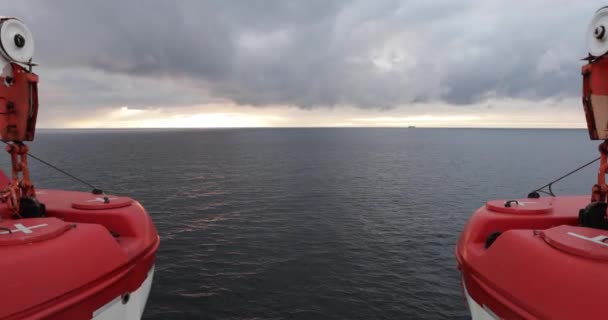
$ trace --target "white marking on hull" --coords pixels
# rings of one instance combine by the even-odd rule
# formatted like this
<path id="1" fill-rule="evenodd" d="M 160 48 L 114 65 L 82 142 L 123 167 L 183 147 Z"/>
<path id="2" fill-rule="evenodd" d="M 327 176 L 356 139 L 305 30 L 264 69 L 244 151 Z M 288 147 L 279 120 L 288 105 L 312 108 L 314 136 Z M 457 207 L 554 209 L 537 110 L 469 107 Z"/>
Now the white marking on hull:
<path id="1" fill-rule="evenodd" d="M 536 202 L 529 202 L 523 201 L 519 201 L 515 204 L 522 206 L 526 206 L 528 204 L 536 204 Z"/>
<path id="2" fill-rule="evenodd" d="M 28 234 L 32 233 L 32 230 L 26 227 L 22 224 L 18 223 L 20 224 L 14 224 L 14 225 L 18 230 L 23 232 L 24 234 Z"/>
<path id="3" fill-rule="evenodd" d="M 106 201 L 106 199 L 104 198 L 97 197 L 97 198 L 89 200 L 86 201 L 89 202 L 98 202 L 105 203 Z M 107 197 L 107 201 L 119 199 L 117 198 L 108 198 Z"/>
<path id="4" fill-rule="evenodd" d="M 152 266 L 148 273 L 147 277 L 139 288 L 130 294 L 130 298 L 126 304 L 122 304 L 122 297 L 119 296 L 98 309 L 93 313 L 92 318 L 94 320 L 122 320 L 141 319 L 150 291 L 154 273 L 154 266 Z"/>
<path id="5" fill-rule="evenodd" d="M 41 224 L 28 227 L 27 227 L 22 224 L 18 223 L 13 225 L 17 228 L 10 231 L 12 232 L 6 231 L 0 231 L 0 235 L 13 233 L 16 232 L 22 232 L 26 234 L 28 234 L 33 233 L 32 229 L 34 229 L 42 227 L 47 226 L 47 224 Z"/>
<path id="6" fill-rule="evenodd" d="M 578 238 L 582 239 L 599 244 L 604 246 L 608 246 L 608 243 L 603 242 L 607 239 L 608 239 L 608 236 L 603 235 L 599 235 L 595 237 L 592 238 L 588 237 L 572 232 L 568 232 L 567 234 Z"/>

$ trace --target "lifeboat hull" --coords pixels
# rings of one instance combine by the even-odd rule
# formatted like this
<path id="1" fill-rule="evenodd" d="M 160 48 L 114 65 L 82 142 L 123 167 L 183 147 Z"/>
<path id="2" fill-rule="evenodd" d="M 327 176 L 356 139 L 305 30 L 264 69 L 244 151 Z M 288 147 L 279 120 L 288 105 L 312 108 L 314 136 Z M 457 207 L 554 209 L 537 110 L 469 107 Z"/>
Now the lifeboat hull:
<path id="1" fill-rule="evenodd" d="M 578 226 L 578 211 L 589 204 L 589 196 L 565 196 L 534 199 L 518 199 L 507 204 L 507 200 L 492 200 L 476 211 L 465 227 L 456 247 L 456 255 L 462 278 L 463 291 L 473 318 L 480 319 L 605 319 L 607 314 L 602 301 L 608 282 L 608 231 Z"/>
<path id="2" fill-rule="evenodd" d="M 88 193 L 52 190 L 37 190 L 37 199 L 46 206 L 46 217 L 37 218 L 0 220 L 0 275 L 0 283 L 3 287 L 0 296 L 0 319 L 139 319 L 143 313 L 153 280 L 155 259 L 159 244 L 159 236 L 146 210 L 136 201 L 127 197 L 103 196 Z M 9 213 L 0 208 L 0 215 L 6 217 Z"/>

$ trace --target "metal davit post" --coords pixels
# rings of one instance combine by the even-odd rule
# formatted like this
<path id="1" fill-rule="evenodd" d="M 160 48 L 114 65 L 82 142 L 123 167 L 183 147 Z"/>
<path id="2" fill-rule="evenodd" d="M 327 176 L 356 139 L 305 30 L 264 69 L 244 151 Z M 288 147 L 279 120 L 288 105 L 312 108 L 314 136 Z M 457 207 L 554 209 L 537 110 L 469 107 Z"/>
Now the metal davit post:
<path id="1" fill-rule="evenodd" d="M 608 228 L 608 221 L 606 217 L 608 186 L 606 182 L 606 175 L 608 171 L 608 58 L 606 58 L 608 51 L 608 8 L 604 7 L 597 11 L 589 26 L 587 34 L 587 47 L 589 54 L 585 60 L 589 62 L 582 67 L 583 85 L 582 99 L 590 140 L 605 140 L 597 147 L 600 154 L 600 160 L 596 184 L 592 187 L 590 204 L 579 212 L 579 223 L 583 226 L 603 229 Z"/>
<path id="2" fill-rule="evenodd" d="M 6 151 L 11 155 L 11 178 L 9 183 L 0 193 L 0 201 L 6 203 L 14 218 L 45 216 L 45 206 L 37 201 L 33 184 L 30 179 L 27 159 L 28 147 L 22 142 L 34 140 L 38 105 L 38 92 L 37 88 L 38 76 L 31 71 L 33 65 L 32 58 L 34 47 L 32 36 L 29 30 L 20 20 L 13 18 L 0 18 L 0 90 L 0 138 L 7 143 Z"/>

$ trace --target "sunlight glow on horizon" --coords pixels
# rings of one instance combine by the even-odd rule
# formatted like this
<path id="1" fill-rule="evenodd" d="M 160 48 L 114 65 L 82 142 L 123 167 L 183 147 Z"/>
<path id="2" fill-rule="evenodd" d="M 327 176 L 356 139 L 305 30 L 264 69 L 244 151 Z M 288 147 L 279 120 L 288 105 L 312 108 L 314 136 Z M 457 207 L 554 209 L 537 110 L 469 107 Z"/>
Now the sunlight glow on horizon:
<path id="1" fill-rule="evenodd" d="M 57 121 L 53 125 L 40 127 L 55 128 L 249 128 L 272 127 L 440 127 L 509 128 L 586 128 L 583 110 L 571 108 L 573 101 L 547 102 L 545 107 L 538 107 L 539 103 L 533 102 L 507 100 L 491 103 L 492 107 L 476 105 L 468 107 L 448 106 L 442 104 L 409 106 L 387 110 L 364 109 L 345 107 L 303 109 L 285 106 L 254 107 L 231 104 L 213 104 L 184 107 L 154 108 L 131 108 L 126 106 L 99 110 L 80 119 L 69 121 Z"/>
<path id="2" fill-rule="evenodd" d="M 76 121 L 71 123 L 69 127 L 82 128 L 198 128 L 219 128 L 242 127 L 264 127 L 269 125 L 269 120 L 280 120 L 280 118 L 267 115 L 252 115 L 240 113 L 226 112 L 214 112 L 191 114 L 187 115 L 183 114 L 167 114 L 161 109 L 145 110 L 147 109 L 131 109 L 127 107 L 121 107 L 120 109 L 112 111 L 107 116 L 97 120 L 92 120 Z"/>

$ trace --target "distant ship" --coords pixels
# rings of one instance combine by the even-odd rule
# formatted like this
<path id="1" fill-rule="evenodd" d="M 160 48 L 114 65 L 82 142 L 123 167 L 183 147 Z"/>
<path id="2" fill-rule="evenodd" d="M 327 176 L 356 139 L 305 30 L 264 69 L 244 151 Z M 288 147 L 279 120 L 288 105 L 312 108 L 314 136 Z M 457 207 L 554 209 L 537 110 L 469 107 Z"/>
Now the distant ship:
<path id="1" fill-rule="evenodd" d="M 455 253 L 462 278 L 463 291 L 473 319 L 604 319 L 608 316 L 603 302 L 608 286 L 608 234 L 607 203 L 608 187 L 605 177 L 608 171 L 608 94 L 608 38 L 606 31 L 608 25 L 608 8 L 604 7 L 596 12 L 587 32 L 588 62 L 582 69 L 583 81 L 583 104 L 591 140 L 605 140 L 600 145 L 600 163 L 598 175 L 590 196 L 554 196 L 552 184 L 596 161 L 591 162 L 528 194 L 527 198 L 496 200 L 489 201 L 475 212 L 466 225 L 459 239 Z M 541 192 L 548 196 L 540 197 Z"/>
<path id="2" fill-rule="evenodd" d="M 36 189 L 30 180 L 27 162 L 28 148 L 23 141 L 33 141 L 38 107 L 37 83 L 39 77 L 32 72 L 34 45 L 30 31 L 19 19 L 0 17 L 0 114 L 0 135 L 11 157 L 11 180 L 0 170 L 0 241 L 0 319 L 138 319 L 142 316 L 152 284 L 156 254 L 159 247 L 159 236 L 146 210 L 136 201 L 128 197 L 108 195 L 95 187 L 91 192 L 80 192 Z"/>
<path id="3" fill-rule="evenodd" d="M 416 126 L 411 125 L 409 126 L 407 127 L 409 128 L 416 128 Z"/>

